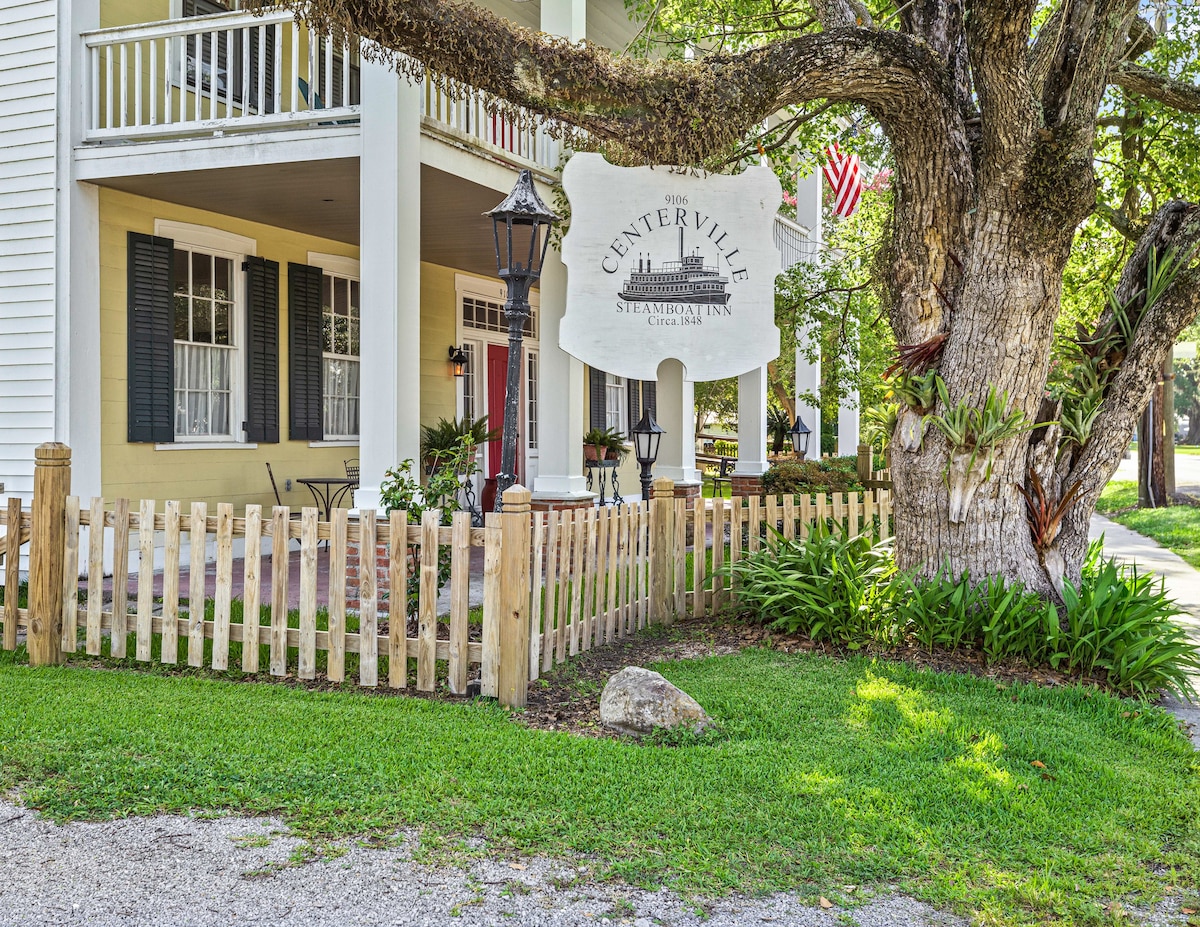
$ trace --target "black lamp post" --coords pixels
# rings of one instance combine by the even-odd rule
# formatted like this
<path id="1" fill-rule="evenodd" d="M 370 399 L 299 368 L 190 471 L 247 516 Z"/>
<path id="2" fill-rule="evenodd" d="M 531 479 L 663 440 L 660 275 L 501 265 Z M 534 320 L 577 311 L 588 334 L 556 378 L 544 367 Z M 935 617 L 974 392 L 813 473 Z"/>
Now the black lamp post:
<path id="1" fill-rule="evenodd" d="M 559 218 L 547 208 L 537 193 L 529 170 L 522 170 L 512 191 L 499 205 L 488 213 L 493 223 L 498 276 L 507 283 L 507 295 L 504 310 L 509 332 L 509 341 L 500 470 L 497 474 L 496 510 L 501 511 L 503 491 L 515 484 L 523 328 L 530 315 L 529 292 L 532 284 L 539 279 L 549 240 L 548 227 Z"/>
<path id="2" fill-rule="evenodd" d="M 662 436 L 665 432 L 657 423 L 648 409 L 644 409 L 641 419 L 630 431 L 634 442 L 635 456 L 641 468 L 640 478 L 643 500 L 649 500 L 652 486 L 652 467 L 657 457 Z"/>
<path id="3" fill-rule="evenodd" d="M 805 424 L 801 418 L 797 415 L 795 422 L 789 433 L 790 435 L 794 452 L 803 460 L 807 453 L 811 433 L 811 429 Z"/>

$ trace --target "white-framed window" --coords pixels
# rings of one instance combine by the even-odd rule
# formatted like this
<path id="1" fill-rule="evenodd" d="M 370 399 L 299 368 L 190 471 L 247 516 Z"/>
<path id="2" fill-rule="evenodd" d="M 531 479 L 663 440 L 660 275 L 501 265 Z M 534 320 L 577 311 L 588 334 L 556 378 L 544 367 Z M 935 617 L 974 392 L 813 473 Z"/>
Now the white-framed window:
<path id="1" fill-rule="evenodd" d="M 207 227 L 157 220 L 154 234 L 173 239 L 174 432 L 176 442 L 201 441 L 241 441 L 245 406 L 242 347 L 245 304 L 243 260 L 257 249 L 255 240 Z"/>
<path id="2" fill-rule="evenodd" d="M 360 357 L 360 312 L 361 308 L 359 260 L 343 256 L 309 251 L 307 256 L 309 265 L 322 269 L 322 420 L 324 441 L 357 440 L 360 434 L 361 362 Z"/>
<path id="3" fill-rule="evenodd" d="M 537 351 L 528 351 L 526 361 L 526 440 L 528 449 L 535 452 L 538 448 L 538 372 L 539 356 Z"/>
<path id="4" fill-rule="evenodd" d="M 359 328 L 360 306 L 360 285 L 357 279 L 325 271 L 323 275 L 323 361 L 322 384 L 324 435 L 330 439 L 346 439 L 359 436 L 360 376 L 360 343 Z"/>
<path id="5" fill-rule="evenodd" d="M 605 405 L 606 427 L 622 435 L 626 433 L 626 425 L 628 417 L 626 378 L 605 373 Z"/>
<path id="6" fill-rule="evenodd" d="M 469 341 L 462 341 L 460 345 L 466 359 L 462 381 L 462 418 L 473 420 L 481 415 L 479 389 L 478 360 L 482 355 L 477 342 Z"/>

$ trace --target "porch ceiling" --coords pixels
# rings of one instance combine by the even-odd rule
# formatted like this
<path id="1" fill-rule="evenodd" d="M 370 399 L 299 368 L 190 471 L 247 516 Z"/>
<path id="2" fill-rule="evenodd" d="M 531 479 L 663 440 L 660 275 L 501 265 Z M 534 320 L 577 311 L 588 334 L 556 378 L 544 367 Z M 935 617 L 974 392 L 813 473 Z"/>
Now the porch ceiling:
<path id="1" fill-rule="evenodd" d="M 492 209 L 504 198 L 504 194 L 424 164 L 421 170 L 421 259 L 425 261 L 488 277 L 495 277 L 496 263 L 491 222 L 483 214 Z"/>
<path id="2" fill-rule="evenodd" d="M 131 193 L 352 244 L 359 243 L 359 165 L 357 157 L 135 175 L 105 178 L 96 182 Z M 503 199 L 502 193 L 424 164 L 421 169 L 421 260 L 485 276 L 495 276 L 495 261 L 490 222 L 482 215 Z"/>
<path id="3" fill-rule="evenodd" d="M 119 177 L 100 181 L 103 185 L 140 195 L 357 245 L 359 238 L 359 166 L 357 157 L 316 161 L 300 161 Z"/>

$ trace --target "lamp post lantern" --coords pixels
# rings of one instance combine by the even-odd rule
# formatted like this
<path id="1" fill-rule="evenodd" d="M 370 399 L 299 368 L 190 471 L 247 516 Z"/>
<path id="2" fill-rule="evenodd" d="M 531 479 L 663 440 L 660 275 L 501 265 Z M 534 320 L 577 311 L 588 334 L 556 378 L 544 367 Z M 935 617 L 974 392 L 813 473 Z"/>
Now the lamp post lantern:
<path id="1" fill-rule="evenodd" d="M 549 210 L 537 194 L 530 170 L 522 170 L 512 191 L 498 206 L 486 214 L 492 218 L 498 275 L 508 285 L 504 310 L 509 338 L 500 470 L 497 474 L 496 511 L 501 510 L 503 492 L 516 482 L 516 467 L 523 327 L 530 315 L 529 292 L 532 284 L 539 279 L 549 240 L 549 226 L 560 218 Z"/>
<path id="2" fill-rule="evenodd" d="M 811 430 L 802 420 L 798 414 L 795 422 L 789 433 L 791 438 L 794 452 L 799 456 L 801 460 L 805 459 L 807 453 L 811 432 Z"/>
<path id="3" fill-rule="evenodd" d="M 634 443 L 635 456 L 641 468 L 640 479 L 643 500 L 649 500 L 652 486 L 652 467 L 658 455 L 662 435 L 666 432 L 657 423 L 648 409 L 644 409 L 640 421 L 630 430 Z"/>

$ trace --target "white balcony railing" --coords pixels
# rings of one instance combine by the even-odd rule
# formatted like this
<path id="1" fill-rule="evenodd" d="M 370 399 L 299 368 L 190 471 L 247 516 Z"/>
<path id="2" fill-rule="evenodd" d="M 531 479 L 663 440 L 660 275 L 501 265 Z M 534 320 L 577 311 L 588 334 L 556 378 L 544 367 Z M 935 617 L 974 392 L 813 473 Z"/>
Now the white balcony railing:
<path id="1" fill-rule="evenodd" d="M 515 118 L 498 114 L 497 97 L 447 77 L 424 81 L 421 98 L 422 114 L 450 131 L 504 152 L 553 172 L 558 172 L 561 143 L 547 132 L 549 122 L 540 116 L 521 110 Z"/>
<path id="2" fill-rule="evenodd" d="M 360 60 L 357 40 L 338 43 L 296 23 L 291 12 L 279 11 L 260 16 L 234 12 L 87 32 L 82 37 L 86 51 L 90 101 L 85 138 L 87 142 L 122 141 L 250 131 L 284 127 L 353 125 L 360 117 Z M 551 171 L 557 170 L 561 145 L 546 132 L 547 121 L 531 114 L 503 116 L 496 113 L 495 98 L 468 85 L 447 79 L 425 80 L 421 89 L 421 113 L 438 129 L 498 155 L 510 155 Z"/>
<path id="3" fill-rule="evenodd" d="M 85 141 L 131 140 L 267 129 L 284 126 L 353 124 L 359 118 L 359 55 L 357 41 L 337 43 L 297 24 L 290 12 L 280 11 L 259 17 L 237 12 L 95 31 L 84 34 L 90 100 Z"/>
<path id="4" fill-rule="evenodd" d="M 807 229 L 785 216 L 777 215 L 773 230 L 774 241 L 780 252 L 782 265 L 784 272 L 799 263 L 814 263 L 823 247 L 820 243 L 812 240 Z"/>

